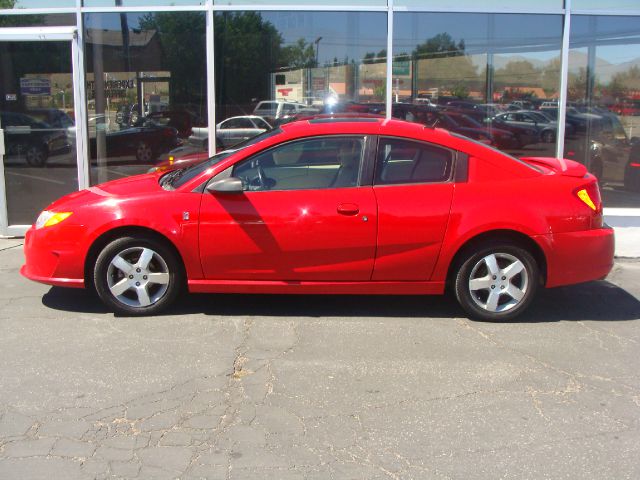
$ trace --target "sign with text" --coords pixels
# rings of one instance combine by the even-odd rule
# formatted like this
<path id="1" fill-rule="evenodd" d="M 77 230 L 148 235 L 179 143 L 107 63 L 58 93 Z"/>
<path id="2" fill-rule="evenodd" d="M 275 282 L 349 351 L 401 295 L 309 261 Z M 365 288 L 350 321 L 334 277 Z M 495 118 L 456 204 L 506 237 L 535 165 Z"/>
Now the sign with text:
<path id="1" fill-rule="evenodd" d="M 22 95 L 41 96 L 47 96 L 51 95 L 51 83 L 50 79 L 44 78 L 28 78 L 24 77 L 20 79 L 20 92 Z"/>

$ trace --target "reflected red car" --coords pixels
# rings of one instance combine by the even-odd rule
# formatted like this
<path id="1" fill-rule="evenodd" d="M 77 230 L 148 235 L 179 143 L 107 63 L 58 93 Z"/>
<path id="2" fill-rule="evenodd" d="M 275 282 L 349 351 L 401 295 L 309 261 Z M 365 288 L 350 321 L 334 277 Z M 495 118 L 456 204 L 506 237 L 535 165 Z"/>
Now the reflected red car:
<path id="1" fill-rule="evenodd" d="M 166 173 L 152 173 L 108 182 L 66 196 L 48 206 L 26 235 L 24 277 L 51 285 L 94 288 L 108 308 L 125 315 L 154 315 L 174 302 L 181 291 L 227 293 L 300 294 L 371 294 L 416 295 L 441 294 L 450 289 L 470 318 L 506 321 L 525 311 L 540 287 L 554 287 L 604 278 L 613 266 L 614 232 L 604 224 L 598 182 L 580 163 L 549 158 L 517 159 L 456 134 L 403 121 L 368 118 L 318 118 L 288 124 L 254 138 L 235 151 L 225 151 L 195 166 Z"/>

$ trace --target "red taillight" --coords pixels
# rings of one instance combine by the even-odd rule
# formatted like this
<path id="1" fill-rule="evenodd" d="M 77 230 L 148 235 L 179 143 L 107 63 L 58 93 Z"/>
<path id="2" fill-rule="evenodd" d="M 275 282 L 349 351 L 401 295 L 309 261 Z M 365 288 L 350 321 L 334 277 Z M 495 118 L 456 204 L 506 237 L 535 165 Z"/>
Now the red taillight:
<path id="1" fill-rule="evenodd" d="M 592 228 L 599 228 L 603 226 L 602 203 L 598 183 L 593 181 L 574 190 L 574 193 L 577 198 L 591 209 L 593 213 L 592 222 Z"/>
<path id="2" fill-rule="evenodd" d="M 630 163 L 630 165 L 631 167 L 640 168 L 640 163 L 634 162 Z"/>

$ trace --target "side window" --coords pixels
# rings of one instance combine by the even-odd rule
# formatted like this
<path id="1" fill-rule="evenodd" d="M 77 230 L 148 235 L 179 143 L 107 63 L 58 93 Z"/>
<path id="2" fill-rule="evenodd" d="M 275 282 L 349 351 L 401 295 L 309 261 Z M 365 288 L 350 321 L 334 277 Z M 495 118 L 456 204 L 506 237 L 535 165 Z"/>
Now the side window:
<path id="1" fill-rule="evenodd" d="M 453 158 L 451 151 L 438 147 L 420 142 L 391 138 L 381 138 L 379 145 L 376 163 L 376 174 L 375 185 L 414 183 L 430 183 L 447 181 L 450 177 Z"/>
<path id="2" fill-rule="evenodd" d="M 295 141 L 269 149 L 243 161 L 234 167 L 232 175 L 242 180 L 246 190 L 255 191 L 341 188 L 357 186 L 364 146 L 364 137 L 344 136 L 320 137 Z"/>
<path id="3" fill-rule="evenodd" d="M 266 129 L 270 129 L 271 128 L 267 122 L 260 118 L 255 118 L 253 119 L 252 119 L 254 123 L 256 128 Z"/>

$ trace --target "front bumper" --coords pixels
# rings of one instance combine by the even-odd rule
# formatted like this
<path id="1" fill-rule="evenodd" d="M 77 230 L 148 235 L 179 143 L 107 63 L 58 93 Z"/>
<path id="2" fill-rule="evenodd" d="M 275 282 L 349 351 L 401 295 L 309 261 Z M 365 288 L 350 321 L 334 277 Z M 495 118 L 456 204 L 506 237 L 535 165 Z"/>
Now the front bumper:
<path id="1" fill-rule="evenodd" d="M 32 228 L 27 231 L 24 244 L 25 264 L 21 267 L 20 272 L 23 276 L 31 280 L 49 285 L 79 288 L 84 288 L 84 257 L 79 250 L 78 239 L 82 237 L 73 227 L 63 230 L 55 226 L 37 230 Z"/>
<path id="2" fill-rule="evenodd" d="M 547 259 L 547 276 L 546 287 L 554 287 L 604 279 L 612 269 L 614 260 L 614 230 L 609 227 L 588 230 L 536 236 L 534 238 L 544 248 Z"/>

